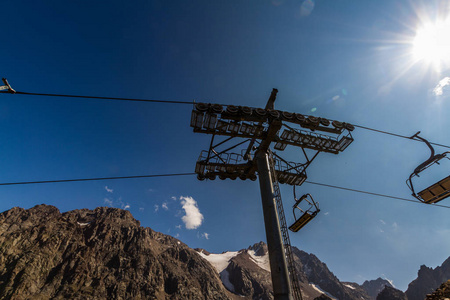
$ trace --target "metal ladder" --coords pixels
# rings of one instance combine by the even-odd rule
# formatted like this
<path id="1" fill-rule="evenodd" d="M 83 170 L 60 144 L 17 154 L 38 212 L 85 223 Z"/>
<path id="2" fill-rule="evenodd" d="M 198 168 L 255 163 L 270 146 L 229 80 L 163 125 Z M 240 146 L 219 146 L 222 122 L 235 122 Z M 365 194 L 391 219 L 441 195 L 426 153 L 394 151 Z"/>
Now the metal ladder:
<path id="1" fill-rule="evenodd" d="M 288 270 L 291 283 L 292 293 L 295 300 L 302 300 L 299 280 L 295 268 L 289 235 L 281 197 L 279 186 L 274 167 L 274 160 L 272 155 L 270 151 L 269 155 L 270 163 L 270 170 L 271 178 L 273 183 L 274 195 L 276 202 L 279 220 L 283 241 Z"/>

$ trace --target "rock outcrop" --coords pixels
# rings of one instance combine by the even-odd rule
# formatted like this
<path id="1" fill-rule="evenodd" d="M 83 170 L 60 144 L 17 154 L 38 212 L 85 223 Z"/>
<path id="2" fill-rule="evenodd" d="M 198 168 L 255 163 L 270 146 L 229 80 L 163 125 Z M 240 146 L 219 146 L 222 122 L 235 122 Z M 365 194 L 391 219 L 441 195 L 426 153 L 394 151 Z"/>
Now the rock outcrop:
<path id="1" fill-rule="evenodd" d="M 407 300 L 406 294 L 401 291 L 390 286 L 388 286 L 386 285 L 384 289 L 380 292 L 376 298 L 376 300 Z"/>
<path id="2" fill-rule="evenodd" d="M 421 266 L 418 272 L 418 277 L 409 284 L 408 288 L 405 292 L 409 300 L 421 300 L 425 299 L 426 295 L 432 293 L 444 282 L 450 279 L 450 256 L 442 265 L 435 268 L 435 269 L 427 267 L 424 265 Z"/>
<path id="3" fill-rule="evenodd" d="M 377 295 L 387 287 L 393 288 L 392 284 L 388 281 L 384 279 L 380 278 L 378 278 L 375 280 L 365 281 L 362 285 L 362 287 L 372 299 L 376 299 Z"/>
<path id="4" fill-rule="evenodd" d="M 298 257 L 302 266 L 301 270 L 304 272 L 304 276 L 307 278 L 308 282 L 318 286 L 332 296 L 341 300 L 350 300 L 354 299 L 367 300 L 371 299 L 364 290 L 358 287 L 357 283 L 343 283 L 328 269 L 327 265 L 319 260 L 315 255 L 304 252 L 293 246 L 293 254 Z"/>
<path id="5" fill-rule="evenodd" d="M 101 207 L 91 211 L 86 209 L 76 210 L 61 214 L 56 207 L 45 205 L 39 205 L 30 209 L 14 208 L 0 214 L 0 299 L 227 299 L 234 298 L 224 287 L 210 264 L 199 256 L 196 252 L 175 238 L 141 227 L 139 222 L 133 218 L 130 212 L 118 209 Z"/>
<path id="6" fill-rule="evenodd" d="M 448 280 L 448 281 L 442 284 L 436 291 L 431 294 L 429 294 L 426 296 L 426 300 L 443 300 L 450 299 L 450 280 Z"/>
<path id="7" fill-rule="evenodd" d="M 257 299 L 272 300 L 273 296 L 267 245 L 261 242 L 239 251 L 213 254 L 201 249 L 194 250 L 175 238 L 140 226 L 139 221 L 135 220 L 129 211 L 118 209 L 101 207 L 94 210 L 83 209 L 62 213 L 54 206 L 39 205 L 30 209 L 14 208 L 0 214 L 0 299 L 236 299 L 244 300 Z M 355 300 L 424 300 L 446 299 L 450 291 L 450 257 L 439 267 L 434 269 L 423 266 L 419 270 L 417 279 L 411 282 L 406 293 L 397 290 L 386 280 L 380 278 L 360 284 L 340 281 L 316 256 L 292 247 L 294 262 L 299 277 L 303 300 L 324 299 Z"/>

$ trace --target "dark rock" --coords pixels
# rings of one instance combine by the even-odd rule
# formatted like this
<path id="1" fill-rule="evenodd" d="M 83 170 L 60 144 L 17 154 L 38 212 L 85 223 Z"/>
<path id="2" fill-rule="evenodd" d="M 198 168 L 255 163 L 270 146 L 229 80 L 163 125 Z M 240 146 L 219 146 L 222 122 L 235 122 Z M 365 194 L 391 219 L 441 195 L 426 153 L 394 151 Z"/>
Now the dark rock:
<path id="1" fill-rule="evenodd" d="M 263 256 L 267 254 L 268 253 L 268 249 L 267 244 L 261 241 L 260 242 L 251 246 L 249 246 L 248 250 L 252 250 L 255 251 L 255 255 L 258 256 Z"/>
<path id="2" fill-rule="evenodd" d="M 447 280 L 449 281 L 443 283 L 436 291 L 426 296 L 426 300 L 441 300 L 450 299 L 450 280 Z"/>
<path id="3" fill-rule="evenodd" d="M 362 287 L 372 299 L 376 299 L 377 295 L 383 290 L 385 289 L 385 286 L 393 288 L 392 284 L 388 281 L 384 279 L 380 278 L 378 278 L 375 280 L 365 281 L 362 285 Z"/>
<path id="4" fill-rule="evenodd" d="M 228 274 L 230 283 L 234 286 L 234 292 L 239 295 L 249 296 L 255 299 L 269 300 L 273 298 L 273 294 L 271 278 L 269 272 L 259 267 L 251 258 L 247 251 L 244 250 L 231 259 L 230 263 L 225 270 Z"/>
<path id="5" fill-rule="evenodd" d="M 329 270 L 325 263 L 321 262 L 315 255 L 304 252 L 293 246 L 293 254 L 299 258 L 301 262 L 302 270 L 308 281 L 318 286 L 323 290 L 327 292 L 332 296 L 341 300 L 363 299 L 367 300 L 372 299 L 361 289 L 357 289 L 347 286 L 340 282 L 338 278 Z"/>
<path id="6" fill-rule="evenodd" d="M 376 298 L 376 300 L 407 300 L 406 294 L 401 291 L 390 286 L 386 285 L 384 289 L 380 292 Z"/>
<path id="7" fill-rule="evenodd" d="M 409 284 L 408 288 L 405 292 L 409 300 L 423 300 L 428 294 L 432 294 L 442 283 L 450 279 L 450 256 L 442 265 L 437 267 L 434 269 L 427 267 L 424 265 L 421 266 L 418 272 L 418 277 Z"/>

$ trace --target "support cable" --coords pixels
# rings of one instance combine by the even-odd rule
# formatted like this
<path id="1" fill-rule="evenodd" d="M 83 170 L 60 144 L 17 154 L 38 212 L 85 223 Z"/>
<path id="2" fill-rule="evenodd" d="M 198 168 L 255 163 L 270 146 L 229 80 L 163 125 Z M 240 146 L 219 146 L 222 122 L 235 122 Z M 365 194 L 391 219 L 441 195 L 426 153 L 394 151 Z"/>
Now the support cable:
<path id="1" fill-rule="evenodd" d="M 424 204 L 421 202 L 416 200 L 405 198 L 393 196 L 382 194 L 364 191 L 355 189 L 342 187 L 338 186 L 320 183 L 308 181 L 305 181 L 305 183 L 322 186 L 337 189 L 354 192 L 366 194 L 379 197 L 390 198 L 390 199 L 406 201 L 420 204 Z M 446 208 L 450 208 L 450 206 L 436 204 L 433 205 Z"/>
<path id="2" fill-rule="evenodd" d="M 385 134 L 393 136 L 410 140 L 414 140 L 417 141 L 421 142 L 420 140 L 412 139 L 411 138 L 410 136 L 406 136 L 398 134 L 380 130 L 367 127 L 359 125 L 351 124 L 354 125 L 356 127 L 367 130 L 372 131 L 379 133 Z M 430 142 L 430 144 L 450 149 L 450 146 L 445 145 L 441 144 L 435 143 Z"/>
<path id="3" fill-rule="evenodd" d="M 106 177 L 89 178 L 67 179 L 53 180 L 31 181 L 7 182 L 0 183 L 0 186 L 27 185 L 32 184 L 46 184 L 53 183 L 76 182 L 92 181 L 111 180 L 132 179 L 147 178 L 166 177 L 187 176 L 198 175 L 195 173 L 174 173 L 172 174 L 158 174 L 146 175 L 128 176 Z M 421 202 L 416 200 L 394 196 L 371 192 L 327 184 L 309 181 L 308 180 L 304 183 L 337 189 L 359 193 L 380 197 L 382 197 L 391 199 L 411 202 L 420 204 L 424 204 Z M 450 208 L 450 206 L 448 206 L 437 204 L 432 205 L 445 208 Z"/>
<path id="4" fill-rule="evenodd" d="M 76 98 L 93 99 L 111 100 L 120 101 L 150 102 L 155 103 L 178 104 L 187 104 L 191 105 L 195 103 L 195 101 L 168 100 L 154 99 L 147 99 L 129 98 L 111 97 L 99 96 L 77 95 L 56 94 L 48 93 L 36 93 L 28 92 L 14 91 L 13 95 L 14 94 L 25 95 L 37 96 L 60 97 Z M 352 124 L 356 127 L 367 130 L 372 131 L 379 133 L 393 136 L 410 140 L 412 139 L 408 136 L 402 135 L 390 132 L 372 128 L 360 125 Z M 431 142 L 430 144 L 450 149 L 450 146 Z M 219 104 L 224 106 L 225 104 Z M 9 93 L 7 92 L 1 92 L 4 93 Z"/>
<path id="5" fill-rule="evenodd" d="M 36 181 L 14 182 L 4 183 L 0 183 L 0 186 L 21 185 L 34 184 L 55 183 L 72 182 L 93 181 L 108 180 L 131 179 L 145 178 L 164 177 L 182 176 L 191 175 L 196 175 L 196 173 L 180 173 L 176 174 L 164 174 L 146 175 L 128 176 L 108 177 L 88 178 L 70 179 L 52 180 Z"/>
<path id="6" fill-rule="evenodd" d="M 94 99 L 110 100 L 123 101 L 147 102 L 159 103 L 174 104 L 187 104 L 191 105 L 195 103 L 194 101 L 163 100 L 157 99 L 144 99 L 130 98 L 110 97 L 98 96 L 76 95 L 55 94 L 43 93 L 32 93 L 16 91 L 15 94 L 24 95 L 40 96 L 59 97 L 77 98 Z"/>

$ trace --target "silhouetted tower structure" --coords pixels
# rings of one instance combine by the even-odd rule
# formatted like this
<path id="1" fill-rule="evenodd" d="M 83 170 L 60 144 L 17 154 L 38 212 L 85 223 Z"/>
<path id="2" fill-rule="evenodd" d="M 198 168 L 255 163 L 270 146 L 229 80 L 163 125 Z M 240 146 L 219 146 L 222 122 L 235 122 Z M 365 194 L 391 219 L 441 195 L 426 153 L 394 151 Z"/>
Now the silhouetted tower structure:
<path id="1" fill-rule="evenodd" d="M 355 128 L 350 124 L 289 112 L 274 110 L 274 104 L 278 90 L 273 89 L 265 108 L 253 108 L 242 106 L 196 103 L 192 112 L 191 125 L 195 132 L 212 134 L 211 142 L 208 151 L 202 151 L 196 164 L 195 171 L 199 180 L 229 179 L 254 180 L 259 179 L 265 226 L 274 295 L 275 300 L 302 299 L 299 283 L 294 264 L 286 221 L 279 187 L 279 183 L 300 186 L 307 178 L 306 169 L 321 151 L 337 154 L 346 149 L 353 140 L 351 133 Z M 305 159 L 303 163 L 288 162 L 270 149 L 272 142 L 274 150 L 283 151 L 289 145 L 301 148 Z M 300 218 L 290 227 L 297 231 L 317 214 L 304 213 L 305 218 Z M 220 141 L 215 141 L 218 136 L 226 137 Z M 308 155 L 307 148 L 314 153 Z M 237 144 L 235 138 L 242 139 Z M 294 206 L 304 199 L 303 196 Z"/>

